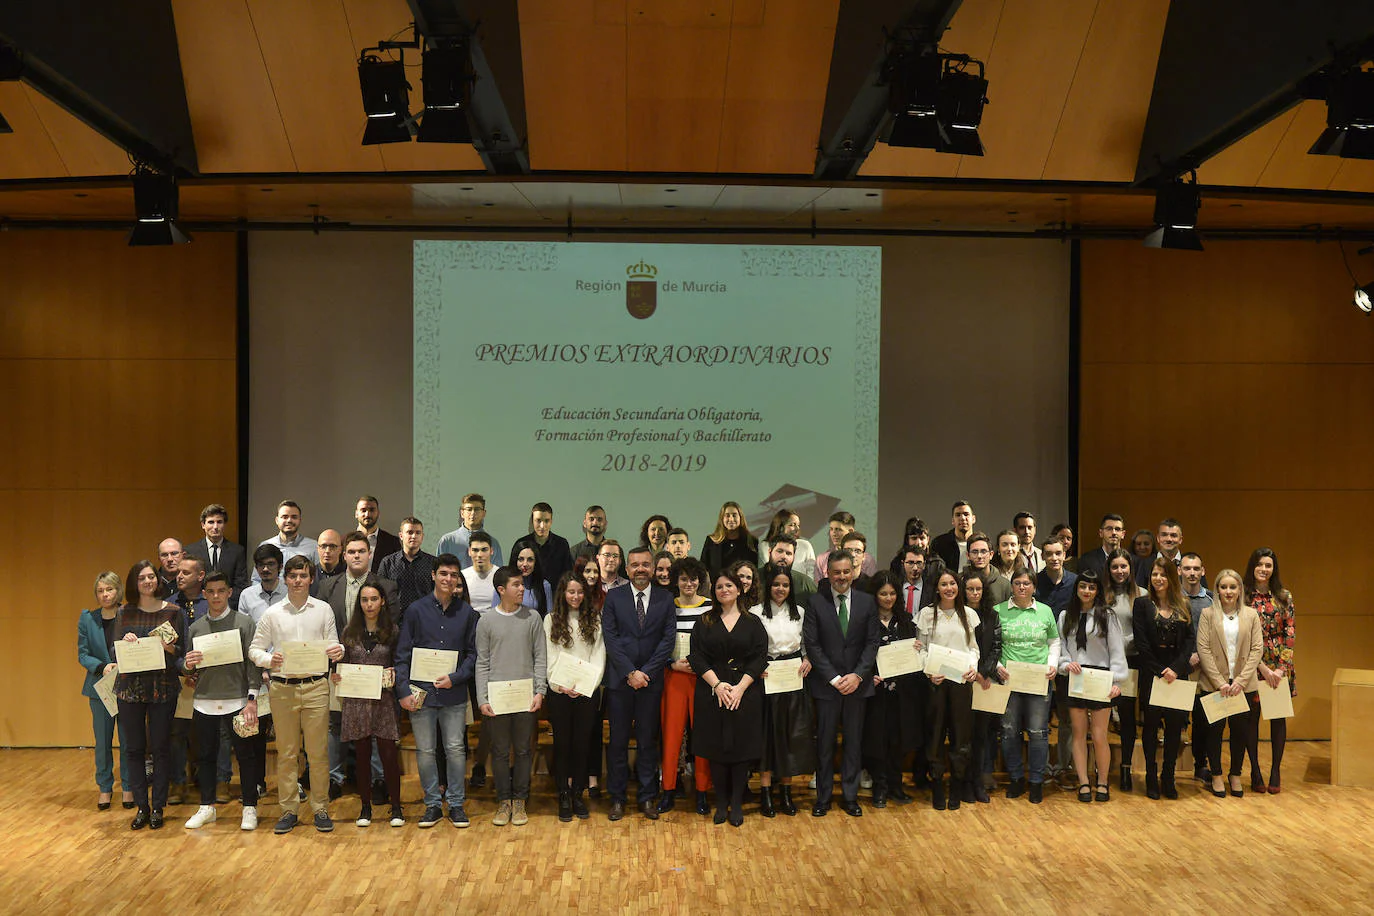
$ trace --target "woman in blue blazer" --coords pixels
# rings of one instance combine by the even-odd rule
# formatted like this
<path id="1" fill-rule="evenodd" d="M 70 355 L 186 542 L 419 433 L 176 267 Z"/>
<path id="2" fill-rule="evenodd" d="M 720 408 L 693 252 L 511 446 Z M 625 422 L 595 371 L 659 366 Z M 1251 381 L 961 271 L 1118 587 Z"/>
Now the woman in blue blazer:
<path id="1" fill-rule="evenodd" d="M 97 605 L 94 609 L 81 611 L 78 624 L 78 661 L 87 672 L 81 693 L 89 698 L 95 742 L 96 778 L 99 791 L 98 810 L 109 810 L 113 787 L 113 739 L 117 719 L 110 715 L 96 693 L 95 684 L 113 664 L 113 628 L 120 602 L 121 579 L 117 573 L 107 570 L 97 577 L 94 588 Z M 125 809 L 133 809 L 134 803 L 127 775 L 128 761 L 121 751 L 120 758 L 120 782 L 123 789 L 122 804 Z"/>

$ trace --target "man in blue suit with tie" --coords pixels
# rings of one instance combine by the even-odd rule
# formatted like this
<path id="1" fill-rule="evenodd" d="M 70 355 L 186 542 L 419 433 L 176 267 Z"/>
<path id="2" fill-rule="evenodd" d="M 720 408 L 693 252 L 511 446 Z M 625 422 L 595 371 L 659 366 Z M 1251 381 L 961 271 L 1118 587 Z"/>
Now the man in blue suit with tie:
<path id="1" fill-rule="evenodd" d="M 659 815 L 657 811 L 660 710 L 665 668 L 673 652 L 676 629 L 676 615 L 671 593 L 652 582 L 653 556 L 649 547 L 638 547 L 630 550 L 627 561 L 630 584 L 612 588 L 606 595 L 602 618 L 607 660 L 605 677 L 610 735 L 608 754 L 608 786 L 612 804 L 608 819 L 616 821 L 624 817 L 629 772 L 628 745 L 632 731 L 637 742 L 636 767 L 639 784 L 638 803 L 645 817 L 656 821 Z"/>
<path id="2" fill-rule="evenodd" d="M 827 569 L 832 593 L 812 595 L 803 622 L 803 642 L 813 669 L 807 679 L 817 714 L 817 745 L 816 802 L 811 814 L 819 818 L 829 811 L 833 789 L 833 759 L 838 728 L 843 727 L 844 737 L 841 775 L 842 809 L 853 817 L 863 814 L 857 800 L 862 762 L 862 734 L 866 699 L 874 693 L 873 677 L 879 640 L 877 606 L 870 595 L 850 589 L 856 568 L 849 552 L 837 549 L 828 556 Z"/>

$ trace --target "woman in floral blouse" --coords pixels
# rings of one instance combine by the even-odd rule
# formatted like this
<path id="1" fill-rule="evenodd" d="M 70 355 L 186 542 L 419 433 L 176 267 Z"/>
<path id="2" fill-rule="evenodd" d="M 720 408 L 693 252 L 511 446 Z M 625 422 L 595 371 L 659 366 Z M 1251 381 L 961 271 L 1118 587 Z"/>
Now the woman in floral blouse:
<path id="1" fill-rule="evenodd" d="M 1263 650 L 1258 671 L 1271 688 L 1276 688 L 1283 677 L 1287 677 L 1290 694 L 1296 696 L 1294 661 L 1295 623 L 1293 595 L 1281 584 L 1278 559 L 1272 548 L 1263 547 L 1255 550 L 1250 557 L 1244 577 L 1245 602 L 1256 609 L 1261 622 L 1263 633 Z M 1258 754 L 1258 730 L 1252 731 L 1248 751 L 1250 761 L 1253 791 L 1277 794 L 1281 791 L 1280 769 L 1286 741 L 1287 719 L 1270 719 L 1271 749 L 1271 766 L 1267 787 L 1261 775 Z"/>

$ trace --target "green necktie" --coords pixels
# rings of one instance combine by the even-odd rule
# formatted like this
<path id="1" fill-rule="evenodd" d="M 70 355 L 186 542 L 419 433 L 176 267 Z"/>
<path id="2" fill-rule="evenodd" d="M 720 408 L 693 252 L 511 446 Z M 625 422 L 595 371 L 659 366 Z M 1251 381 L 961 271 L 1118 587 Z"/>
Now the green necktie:
<path id="1" fill-rule="evenodd" d="M 838 614 L 842 635 L 847 635 L 847 630 L 849 622 L 849 617 L 847 605 L 847 595 L 842 594 L 837 597 L 839 604 Z"/>

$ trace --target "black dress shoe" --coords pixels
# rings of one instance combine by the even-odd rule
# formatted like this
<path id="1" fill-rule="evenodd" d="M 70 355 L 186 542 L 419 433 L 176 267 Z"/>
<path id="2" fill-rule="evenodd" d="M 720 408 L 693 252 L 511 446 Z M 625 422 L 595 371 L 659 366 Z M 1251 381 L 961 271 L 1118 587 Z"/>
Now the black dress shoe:
<path id="1" fill-rule="evenodd" d="M 784 785 L 781 789 L 781 795 L 778 804 L 778 809 L 788 816 L 796 816 L 798 810 L 792 798 L 790 785 Z"/>
<path id="2" fill-rule="evenodd" d="M 658 805 L 658 812 L 663 813 L 671 811 L 675 806 L 677 794 L 677 790 L 665 790 L 660 798 Z"/>
<path id="3" fill-rule="evenodd" d="M 572 809 L 572 793 L 566 789 L 558 793 L 558 803 L 557 814 L 559 821 L 564 823 L 571 822 L 573 818 Z"/>
<path id="4" fill-rule="evenodd" d="M 658 820 L 660 816 L 657 801 L 653 798 L 649 798 L 640 803 L 639 807 L 644 817 L 651 820 Z"/>
<path id="5" fill-rule="evenodd" d="M 856 800 L 845 800 L 841 805 L 843 812 L 852 817 L 858 817 L 862 816 L 862 810 L 859 804 Z"/>
<path id="6" fill-rule="evenodd" d="M 608 816 L 610 821 L 619 821 L 624 817 L 625 811 L 625 802 L 620 800 L 616 800 L 612 802 Z"/>
<path id="7" fill-rule="evenodd" d="M 1043 783 L 1031 783 L 1028 788 L 1028 793 L 1029 801 L 1033 804 L 1040 804 L 1043 800 Z"/>
<path id="8" fill-rule="evenodd" d="M 140 830 L 149 825 L 150 819 L 150 812 L 146 809 L 139 809 L 132 820 L 130 826 L 131 830 Z"/>
<path id="9" fill-rule="evenodd" d="M 111 802 L 98 802 L 97 805 L 98 810 L 103 811 L 109 810 L 111 806 Z"/>
<path id="10" fill-rule="evenodd" d="M 579 819 L 586 819 L 590 816 L 588 807 L 585 800 L 580 792 L 573 793 L 572 804 L 572 810 L 575 817 Z"/>
<path id="11" fill-rule="evenodd" d="M 942 780 L 937 780 L 932 782 L 931 790 L 932 808 L 935 810 L 946 810 L 947 804 L 943 782 Z"/>
<path id="12" fill-rule="evenodd" d="M 162 809 L 153 809 L 148 821 L 150 829 L 155 830 L 161 829 L 164 825 L 164 815 Z"/>
<path id="13" fill-rule="evenodd" d="M 823 817 L 827 815 L 831 805 L 828 802 L 824 803 L 817 802 L 813 807 L 812 812 L 812 817 Z"/>
<path id="14" fill-rule="evenodd" d="M 1157 800 L 1161 797 L 1158 777 L 1147 773 L 1146 778 L 1146 794 L 1149 799 Z"/>
<path id="15" fill-rule="evenodd" d="M 879 791 L 874 791 L 872 798 L 872 804 L 874 808 L 882 809 L 887 807 L 887 796 L 885 792 Z"/>
<path id="16" fill-rule="evenodd" d="M 470 780 L 470 788 L 480 788 L 486 785 L 486 773 L 484 765 L 480 764 L 475 764 L 472 769 Z"/>
<path id="17" fill-rule="evenodd" d="M 1174 778 L 1170 776 L 1162 778 L 1160 786 L 1160 791 L 1164 798 L 1174 800 L 1179 797 Z"/>
<path id="18" fill-rule="evenodd" d="M 703 816 L 709 815 L 711 812 L 708 793 L 704 792 L 696 792 L 696 814 Z"/>
<path id="19" fill-rule="evenodd" d="M 121 801 L 121 805 L 123 809 L 128 810 L 135 808 L 135 802 L 131 801 Z"/>
<path id="20" fill-rule="evenodd" d="M 1019 797 L 1026 792 L 1027 781 L 1023 778 L 1021 779 L 1013 779 L 1006 789 L 1005 797 L 1008 799 L 1014 799 Z"/>
<path id="21" fill-rule="evenodd" d="M 976 802 L 986 804 L 990 803 L 990 797 L 987 790 L 982 781 L 981 777 L 974 777 L 975 781 L 972 784 Z"/>

